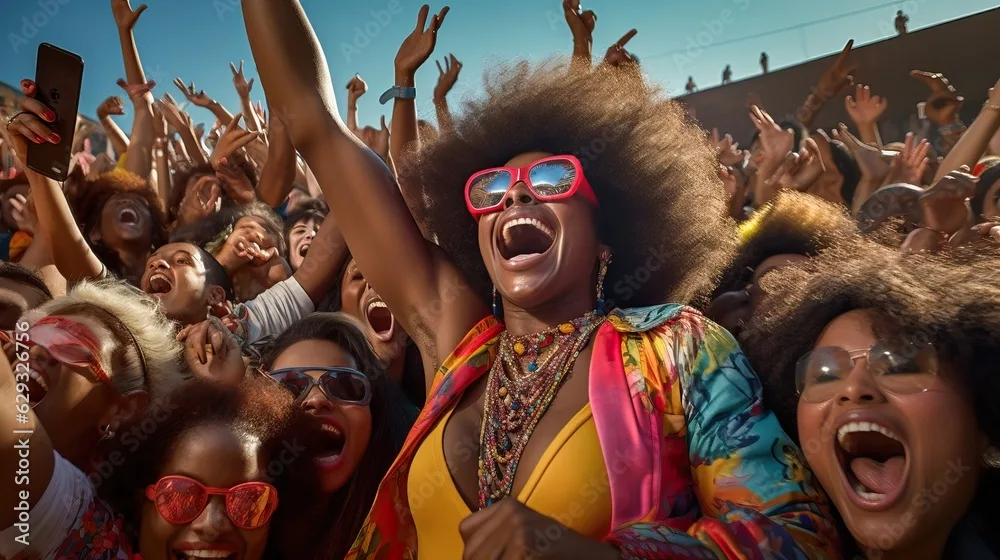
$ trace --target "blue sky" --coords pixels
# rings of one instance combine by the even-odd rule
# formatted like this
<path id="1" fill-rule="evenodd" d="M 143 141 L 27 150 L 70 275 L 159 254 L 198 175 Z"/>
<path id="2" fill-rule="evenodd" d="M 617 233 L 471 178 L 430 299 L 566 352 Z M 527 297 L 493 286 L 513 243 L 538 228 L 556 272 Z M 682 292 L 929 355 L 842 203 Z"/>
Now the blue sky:
<path id="1" fill-rule="evenodd" d="M 646 72 L 674 92 L 681 91 L 689 74 L 703 89 L 719 83 L 723 66 L 731 63 L 736 80 L 759 73 L 759 52 L 768 51 L 772 70 L 840 50 L 850 37 L 860 45 L 891 36 L 895 11 L 902 8 L 910 17 L 911 31 L 997 6 L 994 0 L 909 0 L 889 3 L 884 0 L 840 0 L 836 2 L 783 0 L 584 0 L 584 8 L 596 11 L 595 58 L 602 57 L 607 47 L 633 26 L 640 31 L 627 47 L 641 59 Z M 179 92 L 171 82 L 176 76 L 192 82 L 235 112 L 238 108 L 228 63 L 246 59 L 248 77 L 255 75 L 238 0 L 148 0 L 149 7 L 134 30 L 147 76 L 158 81 L 157 96 L 167 90 L 180 100 Z M 122 93 L 114 83 L 124 72 L 115 27 L 107 0 L 21 0 L 5 3 L 0 46 L 0 80 L 15 86 L 21 78 L 34 76 L 36 44 L 47 41 L 82 55 L 86 63 L 81 112 L 92 117 L 103 98 Z M 522 58 L 535 59 L 570 51 L 572 38 L 562 16 L 561 0 L 452 0 L 451 10 L 440 32 L 435 58 L 454 53 L 465 66 L 451 98 L 453 103 L 480 90 L 484 69 L 497 62 Z M 302 0 L 327 54 L 342 113 L 346 106 L 346 81 L 357 71 L 369 82 L 369 92 L 360 102 L 361 124 L 377 124 L 379 116 L 392 108 L 378 105 L 378 95 L 393 84 L 393 58 L 402 39 L 413 29 L 421 0 Z M 422 117 L 433 119 L 431 95 L 438 73 L 432 58 L 417 73 L 418 107 Z M 196 122 L 209 122 L 210 112 L 196 107 L 190 109 Z M 132 118 L 119 116 L 119 123 L 127 132 Z M 263 98 L 262 88 L 256 83 L 251 96 Z M 862 10 L 866 11 L 841 18 L 837 16 Z"/>

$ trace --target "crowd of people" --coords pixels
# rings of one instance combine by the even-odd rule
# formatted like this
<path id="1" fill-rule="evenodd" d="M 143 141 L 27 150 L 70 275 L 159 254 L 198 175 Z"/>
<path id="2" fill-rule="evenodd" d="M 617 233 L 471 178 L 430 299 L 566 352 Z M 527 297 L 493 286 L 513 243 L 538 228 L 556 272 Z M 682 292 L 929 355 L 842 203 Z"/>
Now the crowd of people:
<path id="1" fill-rule="evenodd" d="M 561 1 L 573 45 L 570 57 L 502 65 L 488 72 L 483 93 L 453 110 L 447 98 L 463 67 L 454 54 L 437 62 L 436 125 L 417 115 L 413 77 L 431 58 L 450 9 L 421 8 L 395 59 L 391 120 L 375 126 L 358 123 L 357 101 L 369 88 L 360 74 L 349 81 L 346 119 L 339 114 L 327 61 L 299 0 L 241 0 L 258 78 L 247 78 L 243 62 L 230 68 L 241 103 L 234 113 L 180 77 L 174 83 L 191 105 L 212 112 L 216 126 L 202 127 L 144 74 L 133 31 L 147 7 L 110 0 L 124 56 L 123 98 L 109 96 L 97 113 L 118 157 L 99 162 L 77 141 L 70 177 L 61 184 L 23 165 L 33 145 L 65 142 L 52 129 L 59 115 L 35 98 L 37 85 L 26 77 L 19 110 L 0 121 L 3 146 L 20 163 L 0 183 L 8 259 L 0 263 L 0 469 L 0 558 L 154 560 L 298 558 L 363 559 L 998 558 L 997 511 L 1000 488 L 1000 286 L 991 280 L 1000 262 L 1000 81 L 968 127 L 957 117 L 964 100 L 942 74 L 913 71 L 929 90 L 924 127 L 884 145 L 877 126 L 887 101 L 852 78 L 849 43 L 792 117 L 774 119 L 760 99 L 747 113 L 758 132 L 743 148 L 728 134 L 707 130 L 647 77 L 623 36 L 598 63 L 591 60 L 596 16 L 573 0 Z M 812 124 L 826 103 L 844 103 L 853 123 L 822 131 Z M 113 122 L 128 102 L 135 119 L 128 135 Z"/>

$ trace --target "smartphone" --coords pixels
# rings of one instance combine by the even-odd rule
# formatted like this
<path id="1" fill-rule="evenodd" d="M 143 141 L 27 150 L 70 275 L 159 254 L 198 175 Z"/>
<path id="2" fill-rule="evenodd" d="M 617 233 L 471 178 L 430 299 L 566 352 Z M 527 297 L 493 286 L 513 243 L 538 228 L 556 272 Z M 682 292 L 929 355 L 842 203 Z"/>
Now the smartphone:
<path id="1" fill-rule="evenodd" d="M 77 123 L 78 109 L 83 77 L 84 61 L 80 56 L 48 43 L 41 43 L 38 48 L 35 80 L 37 88 L 35 98 L 55 112 L 57 121 L 45 124 L 62 138 L 59 143 L 28 144 L 27 167 L 34 171 L 58 181 L 64 181 L 68 175 L 72 145 Z"/>

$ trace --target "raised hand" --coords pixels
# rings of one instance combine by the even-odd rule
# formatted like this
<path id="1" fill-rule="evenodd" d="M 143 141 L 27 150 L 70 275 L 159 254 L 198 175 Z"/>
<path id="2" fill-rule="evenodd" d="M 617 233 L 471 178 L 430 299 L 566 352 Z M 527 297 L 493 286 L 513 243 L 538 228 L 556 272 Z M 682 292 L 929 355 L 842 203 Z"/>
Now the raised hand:
<path id="1" fill-rule="evenodd" d="M 349 105 L 356 104 L 357 100 L 368 91 L 368 84 L 361 78 L 359 74 L 357 74 L 347 83 L 346 88 L 348 91 L 348 101 Z"/>
<path id="2" fill-rule="evenodd" d="M 178 87 L 189 102 L 199 107 L 208 108 L 215 101 L 202 90 L 197 90 L 193 81 L 189 85 L 185 85 L 181 78 L 176 78 L 173 83 Z"/>
<path id="3" fill-rule="evenodd" d="M 133 29 L 142 13 L 149 7 L 144 3 L 134 10 L 131 8 L 129 0 L 111 0 L 111 4 L 112 12 L 117 26 L 120 32 L 128 32 Z"/>
<path id="4" fill-rule="evenodd" d="M 252 89 L 255 79 L 254 77 L 247 81 L 244 75 L 244 61 L 241 60 L 238 70 L 234 63 L 230 62 L 230 67 L 233 74 L 233 83 L 238 95 L 242 98 L 249 98 L 249 94 Z"/>
<path id="5" fill-rule="evenodd" d="M 446 6 L 437 14 L 432 16 L 428 26 L 427 19 L 430 7 L 425 5 L 419 10 L 416 27 L 404 40 L 399 49 L 395 58 L 395 67 L 398 74 L 412 76 L 416 71 L 432 54 L 436 43 L 437 34 L 450 8 Z"/>
<path id="6" fill-rule="evenodd" d="M 943 74 L 916 70 L 910 71 L 910 76 L 920 81 L 930 88 L 931 93 L 926 102 L 925 111 L 928 119 L 938 126 L 947 126 L 956 122 L 958 113 L 962 106 L 964 100 Z"/>
<path id="7" fill-rule="evenodd" d="M 885 179 L 889 172 L 890 164 L 883 155 L 881 150 L 862 142 L 850 132 L 845 124 L 840 123 L 838 128 L 833 131 L 834 138 L 843 142 L 854 157 L 863 176 L 868 179 L 877 186 L 883 184 Z"/>
<path id="8" fill-rule="evenodd" d="M 802 149 L 797 152 L 789 152 L 785 157 L 781 165 L 774 174 L 764 182 L 769 186 L 776 187 L 780 190 L 794 190 L 804 192 L 808 191 L 819 179 L 826 170 L 818 144 L 814 138 L 808 138 L 803 143 Z"/>
<path id="9" fill-rule="evenodd" d="M 794 144 L 794 133 L 791 129 L 783 130 L 766 111 L 756 106 L 751 106 L 750 119 L 760 133 L 759 137 L 763 154 L 763 159 L 758 165 L 759 169 L 764 175 L 768 175 L 776 170 L 786 155 L 797 150 Z"/>
<path id="10" fill-rule="evenodd" d="M 243 116 L 242 114 L 238 114 L 228 125 L 216 144 L 210 158 L 210 162 L 214 167 L 218 167 L 222 159 L 228 157 L 254 140 L 259 137 L 259 133 L 249 131 L 240 127 L 239 124 Z"/>
<path id="11" fill-rule="evenodd" d="M 746 151 L 738 149 L 739 145 L 730 134 L 727 134 L 720 140 L 718 130 L 713 128 L 711 142 L 720 163 L 725 166 L 731 166 L 741 164 L 744 160 L 746 156 Z"/>
<path id="12" fill-rule="evenodd" d="M 463 65 L 452 53 L 444 59 L 444 67 L 442 68 L 441 62 L 437 61 L 436 62 L 439 73 L 438 81 L 434 90 L 434 100 L 439 101 L 444 100 L 456 83 Z"/>
<path id="13" fill-rule="evenodd" d="M 963 166 L 960 170 L 948 173 L 923 193 L 919 200 L 922 216 L 921 226 L 950 235 L 954 234 L 967 225 L 971 217 L 971 209 L 968 201 L 975 193 L 979 178 L 970 174 L 968 166 Z"/>
<path id="14" fill-rule="evenodd" d="M 262 128 L 266 129 L 268 124 L 269 124 L 267 112 L 264 108 L 261 101 L 258 100 L 253 108 L 261 124 Z"/>
<path id="15" fill-rule="evenodd" d="M 194 187 L 187 190 L 182 199 L 178 213 L 178 222 L 183 225 L 195 223 L 204 218 L 210 216 L 221 208 L 222 192 L 217 178 L 212 175 L 205 175 L 195 183 Z"/>
<path id="16" fill-rule="evenodd" d="M 10 199 L 11 208 L 11 214 L 19 231 L 25 232 L 34 237 L 39 230 L 38 218 L 33 199 L 29 192 L 29 196 L 18 194 Z"/>
<path id="17" fill-rule="evenodd" d="M 861 84 L 857 84 L 856 89 L 855 96 L 848 95 L 845 99 L 845 107 L 852 121 L 859 126 L 874 124 L 880 119 L 888 107 L 888 101 L 877 95 L 872 95 L 869 87 Z"/>
<path id="18" fill-rule="evenodd" d="M 638 64 L 636 60 L 625 48 L 625 46 L 637 33 L 637 29 L 631 29 L 609 48 L 606 54 L 604 61 L 606 64 L 617 67 L 628 65 Z"/>
<path id="19" fill-rule="evenodd" d="M 178 333 L 177 339 L 185 343 L 184 357 L 191 371 L 199 377 L 228 385 L 237 386 L 243 381 L 246 371 L 246 366 L 241 353 L 239 344 L 235 337 L 219 318 L 211 316 L 206 320 L 197 324 L 187 326 Z"/>
<path id="20" fill-rule="evenodd" d="M 97 114 L 100 120 L 110 115 L 124 115 L 125 113 L 124 106 L 122 98 L 115 96 L 110 96 L 99 105 L 97 109 Z"/>
<path id="21" fill-rule="evenodd" d="M 175 100 L 167 92 L 162 99 L 157 101 L 155 105 L 174 131 L 180 131 L 190 127 L 191 119 L 177 104 Z"/>
<path id="22" fill-rule="evenodd" d="M 143 96 L 150 92 L 156 85 L 155 80 L 150 80 L 143 84 L 128 84 L 125 80 L 120 78 L 115 83 L 126 92 L 130 100 L 134 100 Z"/>
<path id="23" fill-rule="evenodd" d="M 380 128 L 371 139 L 371 144 L 368 146 L 388 165 L 389 160 L 390 132 L 389 128 L 386 126 L 385 117 L 381 116 Z"/>
<path id="24" fill-rule="evenodd" d="M 914 133 L 908 133 L 905 140 L 903 151 L 891 161 L 888 175 L 883 184 L 906 183 L 920 186 L 923 182 L 923 177 L 929 163 L 927 155 L 930 145 L 926 140 L 917 141 Z"/>
<path id="25" fill-rule="evenodd" d="M 574 55 L 579 56 L 584 56 L 589 60 L 591 53 L 593 40 L 592 35 L 596 24 L 597 18 L 594 12 L 590 10 L 585 11 L 581 11 L 580 0 L 563 0 L 564 16 L 573 36 L 574 44 Z"/>
<path id="26" fill-rule="evenodd" d="M 828 97 L 832 97 L 844 87 L 854 81 L 852 75 L 858 69 L 858 65 L 849 63 L 849 59 L 854 43 L 853 38 L 847 44 L 833 64 L 823 75 L 820 79 L 817 85 L 817 89 L 825 93 Z"/>
<path id="27" fill-rule="evenodd" d="M 61 141 L 61 137 L 55 132 L 49 128 L 47 123 L 54 123 L 57 115 L 48 107 L 33 98 L 37 92 L 37 85 L 31 80 L 25 79 L 20 82 L 22 92 L 24 96 L 19 103 L 20 111 L 11 118 L 0 119 L 0 127 L 7 138 L 15 154 L 23 166 L 27 160 L 27 147 L 29 142 L 36 144 L 50 143 L 57 144 Z"/>
<path id="28" fill-rule="evenodd" d="M 152 113 L 153 117 L 152 121 L 154 136 L 154 140 L 166 140 L 168 133 L 168 126 L 167 121 L 158 105 L 154 104 L 152 108 Z"/>
<path id="29" fill-rule="evenodd" d="M 245 204 L 256 200 L 256 193 L 254 188 L 246 174 L 240 167 L 233 164 L 227 158 L 223 157 L 215 167 L 216 175 L 223 189 L 228 196 L 239 204 Z"/>

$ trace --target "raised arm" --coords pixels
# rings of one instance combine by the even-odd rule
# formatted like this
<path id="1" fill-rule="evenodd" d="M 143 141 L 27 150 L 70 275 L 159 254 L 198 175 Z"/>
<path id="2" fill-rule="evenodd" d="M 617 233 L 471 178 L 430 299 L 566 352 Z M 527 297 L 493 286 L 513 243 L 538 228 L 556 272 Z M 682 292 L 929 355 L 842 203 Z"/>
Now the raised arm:
<path id="1" fill-rule="evenodd" d="M 581 11 L 580 0 L 563 0 L 564 16 L 573 36 L 573 51 L 571 67 L 572 71 L 589 71 L 592 64 L 593 31 L 596 24 L 597 18 L 593 10 Z"/>
<path id="2" fill-rule="evenodd" d="M 861 140 L 866 144 L 880 148 L 882 144 L 877 123 L 888 107 L 888 101 L 877 95 L 872 95 L 869 87 L 861 84 L 857 84 L 854 96 L 848 95 L 845 99 L 845 106 L 847 113 L 858 129 Z"/>
<path id="3" fill-rule="evenodd" d="M 257 187 L 257 197 L 273 208 L 279 207 L 289 195 L 296 177 L 296 169 L 297 165 L 295 149 L 280 116 L 272 112 L 269 130 L 270 142 L 268 148 L 267 161 L 262 170 Z"/>
<path id="4" fill-rule="evenodd" d="M 154 106 L 153 113 L 154 150 L 153 155 L 157 178 L 156 185 L 157 193 L 166 208 L 169 204 L 170 194 L 172 188 L 169 163 L 167 155 L 168 143 L 168 126 L 165 118 L 159 110 Z"/>
<path id="5" fill-rule="evenodd" d="M 430 24 L 426 26 L 429 6 L 425 5 L 419 10 L 416 28 L 403 40 L 395 59 L 395 86 L 410 88 L 415 88 L 415 73 L 419 68 L 432 54 L 436 44 L 437 34 L 449 10 L 447 6 L 442 8 L 441 12 L 431 17 Z M 396 98 L 394 102 L 391 126 L 391 137 L 390 152 L 393 159 L 398 162 L 404 152 L 419 141 L 417 116 L 415 100 Z"/>
<path id="6" fill-rule="evenodd" d="M 239 97 L 241 106 L 241 112 L 247 125 L 248 130 L 254 132 L 262 131 L 261 123 L 258 120 L 258 116 L 254 110 L 250 95 L 255 79 L 251 78 L 248 82 L 244 74 L 244 61 L 241 60 L 238 69 L 231 61 L 230 66 L 233 76 L 233 83 Z"/>
<path id="7" fill-rule="evenodd" d="M 153 97 L 148 91 L 155 83 L 147 83 L 133 35 L 133 29 L 142 13 L 146 10 L 147 6 L 143 4 L 133 11 L 128 0 L 111 0 L 112 12 L 118 29 L 126 75 L 125 81 L 118 84 L 127 91 L 134 105 L 135 112 L 132 132 L 127 153 L 126 169 L 144 178 L 149 176 L 152 165 L 151 152 L 153 140 L 152 125 L 152 109 Z"/>
<path id="8" fill-rule="evenodd" d="M 452 130 L 452 119 L 448 105 L 447 96 L 456 83 L 463 65 L 452 53 L 444 61 L 444 68 L 441 63 L 436 61 L 437 67 L 439 71 L 439 76 L 437 84 L 434 91 L 434 96 L 433 100 L 436 112 L 439 128 L 443 132 Z"/>
<path id="9" fill-rule="evenodd" d="M 805 126 L 810 127 L 815 118 L 829 100 L 835 96 L 843 88 L 853 81 L 851 74 L 857 69 L 857 65 L 851 65 L 848 61 L 854 42 L 852 38 L 847 44 L 834 63 L 822 76 L 795 114 L 798 122 Z"/>
<path id="10" fill-rule="evenodd" d="M 935 181 L 964 166 L 974 168 L 989 146 L 990 141 L 1000 128 L 1000 79 L 995 86 L 989 90 L 987 101 L 980 113 L 946 156 L 936 173 Z"/>
<path id="11" fill-rule="evenodd" d="M 55 262 L 61 274 L 70 282 L 99 277 L 104 267 L 88 245 L 74 218 L 69 205 L 58 183 L 29 169 L 24 169 L 30 185 L 41 230 L 53 251 Z M 49 129 L 43 116 L 49 109 L 33 98 L 38 87 L 31 80 L 25 80 L 20 83 L 25 96 L 21 101 L 21 108 L 24 112 L 6 126 L 6 131 L 20 161 L 26 161 L 27 145 L 29 140 L 37 144 L 45 142 L 58 142 L 59 138 Z"/>
<path id="12" fill-rule="evenodd" d="M 348 83 L 346 87 L 348 91 L 347 125 L 349 129 L 356 134 L 359 129 L 358 120 L 358 113 L 357 102 L 361 96 L 367 93 L 368 87 L 367 83 L 361 78 L 359 74 L 356 74 Z"/>
<path id="13" fill-rule="evenodd" d="M 115 96 L 110 96 L 97 108 L 97 115 L 101 125 L 115 152 L 120 155 L 126 154 L 128 147 L 129 139 L 117 124 L 111 119 L 111 115 L 124 115 L 124 108 L 122 98 Z"/>
<path id="14" fill-rule="evenodd" d="M 298 0 L 243 0 L 244 17 L 259 76 L 273 111 L 281 114 L 294 145 L 300 150 L 318 181 L 356 261 L 366 277 L 396 315 L 423 352 L 426 372 L 432 372 L 474 325 L 489 313 L 484 304 L 438 248 L 423 239 L 385 163 L 356 139 L 339 118 L 326 59 Z"/>
<path id="15" fill-rule="evenodd" d="M 163 99 L 156 102 L 158 109 L 173 130 L 177 132 L 180 137 L 186 153 L 190 160 L 197 165 L 207 163 L 208 159 L 196 137 L 190 116 L 179 108 L 172 96 L 165 94 Z"/>
<path id="16" fill-rule="evenodd" d="M 222 126 L 226 125 L 232 120 L 233 116 L 224 106 L 207 95 L 204 90 L 198 90 L 193 82 L 186 86 L 181 78 L 175 78 L 174 83 L 181 91 L 189 102 L 196 106 L 208 109 L 216 118 Z"/>

